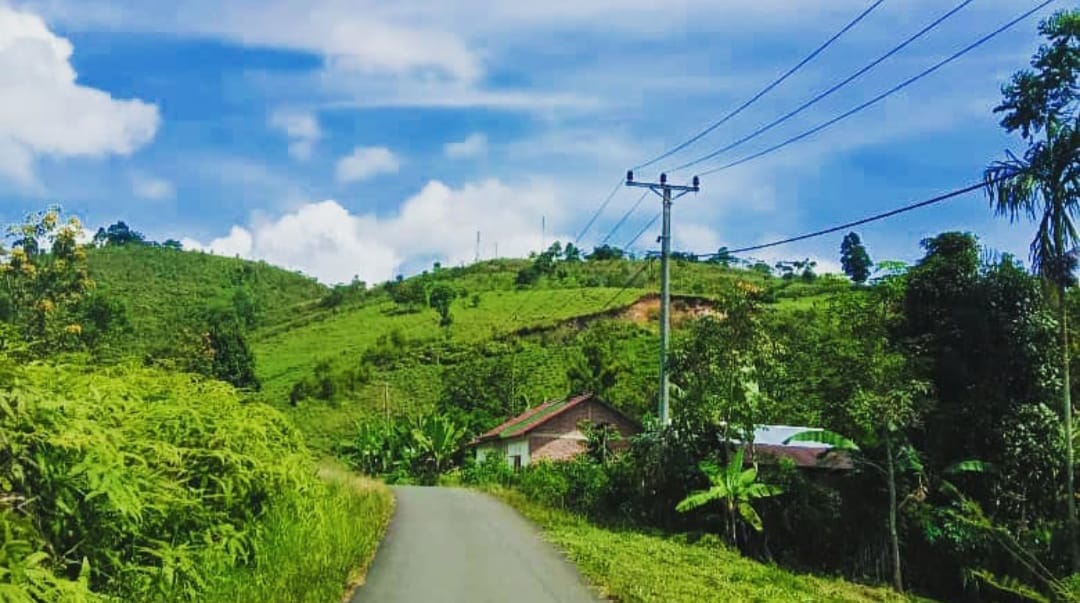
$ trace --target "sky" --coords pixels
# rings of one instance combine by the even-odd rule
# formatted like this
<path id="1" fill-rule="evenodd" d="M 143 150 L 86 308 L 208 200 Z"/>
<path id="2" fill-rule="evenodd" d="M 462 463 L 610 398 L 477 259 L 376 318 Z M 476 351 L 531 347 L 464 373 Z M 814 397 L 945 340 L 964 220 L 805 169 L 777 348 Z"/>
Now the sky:
<path id="1" fill-rule="evenodd" d="M 336 284 L 357 278 L 372 284 L 441 264 L 465 265 L 479 258 L 524 256 L 556 240 L 574 241 L 627 170 L 690 138 L 758 92 L 870 6 L 870 0 L 545 0 L 382 1 L 378 0 L 111 0 L 0 0 L 0 223 L 14 223 L 27 213 L 57 203 L 93 230 L 121 219 L 153 240 L 178 239 L 189 248 L 266 261 Z M 748 246 L 845 222 L 975 183 L 988 163 L 1021 146 L 1003 131 L 993 112 L 1009 74 L 1025 67 L 1039 44 L 1037 22 L 1067 4 L 1059 1 L 927 78 L 843 122 L 760 159 L 703 177 L 701 192 L 678 199 L 673 210 L 673 248 L 698 253 Z M 727 145 L 845 78 L 953 8 L 955 0 L 885 0 L 856 26 L 778 87 L 689 148 L 636 174 L 641 181 Z M 901 52 L 784 124 L 696 169 L 704 171 L 774 145 L 873 98 L 1038 4 L 1037 0 L 974 0 Z M 920 240 L 946 230 L 974 231 L 988 248 L 1025 258 L 1035 225 L 994 217 L 984 196 L 976 193 L 858 230 L 873 258 L 912 262 L 921 256 Z M 627 244 L 659 211 L 659 199 L 647 198 L 617 231 L 612 229 L 642 193 L 622 186 L 578 245 Z M 837 270 L 841 233 L 757 253 L 765 261 L 812 258 L 825 270 Z M 657 248 L 655 226 L 631 246 L 639 253 Z M 672 182 L 688 182 L 695 171 L 673 171 Z"/>

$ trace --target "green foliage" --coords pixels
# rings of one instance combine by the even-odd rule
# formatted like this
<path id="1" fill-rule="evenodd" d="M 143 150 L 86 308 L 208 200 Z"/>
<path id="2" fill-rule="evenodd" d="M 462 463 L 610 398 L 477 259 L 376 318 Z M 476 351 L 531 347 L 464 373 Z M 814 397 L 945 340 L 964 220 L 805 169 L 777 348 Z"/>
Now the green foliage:
<path id="1" fill-rule="evenodd" d="M 857 284 L 863 284 L 869 279 L 873 265 L 869 255 L 857 233 L 852 232 L 844 237 L 841 246 L 841 264 L 845 273 Z"/>
<path id="2" fill-rule="evenodd" d="M 211 318 L 207 341 L 212 358 L 209 375 L 243 389 L 259 390 L 260 383 L 255 373 L 255 358 L 244 337 L 242 326 L 233 314 L 220 314 Z"/>
<path id="3" fill-rule="evenodd" d="M 591 329 L 582 335 L 580 352 L 576 355 L 567 370 L 567 377 L 572 392 L 591 392 L 604 401 L 612 399 L 612 394 L 620 379 L 627 371 L 626 366 L 621 363 L 616 349 L 617 339 L 612 336 L 612 330 L 608 325 L 597 329 Z"/>
<path id="4" fill-rule="evenodd" d="M 698 466 L 707 477 L 711 485 L 708 489 L 694 492 L 681 501 L 676 507 L 677 512 L 685 513 L 714 502 L 722 503 L 729 527 L 727 534 L 730 544 L 738 545 L 737 529 L 739 520 L 758 532 L 762 532 L 764 528 L 761 518 L 751 503 L 756 500 L 776 496 L 782 492 L 779 487 L 758 482 L 758 469 L 756 465 L 746 469 L 744 463 L 745 449 L 738 448 L 723 468 L 711 462 L 704 462 Z"/>
<path id="5" fill-rule="evenodd" d="M 123 600 L 206 601 L 205 590 L 229 568 L 258 568 L 266 518 L 280 510 L 296 516 L 296 509 L 329 497 L 298 434 L 279 413 L 259 404 L 242 404 L 233 389 L 223 384 L 163 372 L 119 368 L 94 372 L 38 366 L 19 373 L 13 388 L 0 391 L 0 491 L 0 519 L 6 534 L 0 557 L 0 585 L 19 583 L 22 590 L 57 587 L 76 592 L 79 584 Z M 20 554 L 20 542 L 33 542 L 44 555 Z M 34 572 L 45 566 L 56 578 L 55 583 Z M 338 589 L 345 579 L 343 572 L 329 584 Z M 75 600 L 40 595 L 36 600 Z M 284 516 L 274 520 L 284 527 Z"/>
<path id="6" fill-rule="evenodd" d="M 561 549 L 592 583 L 599 587 L 605 596 L 629 603 L 647 602 L 670 603 L 713 601 L 745 601 L 778 602 L 798 601 L 869 602 L 896 602 L 913 600 L 882 589 L 862 586 L 834 578 L 822 578 L 790 572 L 775 566 L 748 560 L 718 541 L 715 537 L 695 538 L 685 535 L 665 535 L 645 530 L 603 527 L 589 522 L 576 515 L 531 501 L 516 491 L 496 490 L 496 494 L 543 528 L 545 538 Z"/>
<path id="7" fill-rule="evenodd" d="M 342 451 L 356 469 L 370 475 L 382 475 L 394 481 L 417 479 L 433 485 L 442 473 L 452 467 L 453 461 L 457 460 L 465 442 L 466 430 L 448 418 L 440 415 L 427 415 L 416 419 L 400 418 L 394 421 L 369 421 L 358 424 L 353 440 L 343 447 Z"/>
<path id="8" fill-rule="evenodd" d="M 440 317 L 440 326 L 445 327 L 449 327 L 453 322 L 453 318 L 451 314 L 451 305 L 457 294 L 456 290 L 445 284 L 438 284 L 431 290 L 429 303 L 438 313 Z"/>
<path id="9" fill-rule="evenodd" d="M 6 235 L 11 244 L 10 250 L 0 244 L 0 301 L 0 313 L 19 330 L 30 351 L 38 356 L 80 349 L 83 330 L 78 310 L 81 303 L 94 286 L 87 269 L 86 251 L 78 241 L 82 226 L 76 218 L 65 220 L 57 207 L 29 215 L 23 224 L 8 227 Z"/>
<path id="10" fill-rule="evenodd" d="M 168 248 L 142 245 L 127 245 L 88 250 L 87 259 L 89 274 L 97 286 L 96 293 L 125 307 L 129 325 L 117 341 L 130 355 L 149 355 L 155 360 L 175 364 L 190 363 L 174 348 L 192 345 L 207 333 L 209 325 L 207 319 L 211 309 L 234 309 L 249 332 L 251 326 L 262 328 L 294 320 L 301 309 L 314 308 L 328 290 L 310 278 L 262 263 L 256 263 L 197 252 L 183 252 Z"/>

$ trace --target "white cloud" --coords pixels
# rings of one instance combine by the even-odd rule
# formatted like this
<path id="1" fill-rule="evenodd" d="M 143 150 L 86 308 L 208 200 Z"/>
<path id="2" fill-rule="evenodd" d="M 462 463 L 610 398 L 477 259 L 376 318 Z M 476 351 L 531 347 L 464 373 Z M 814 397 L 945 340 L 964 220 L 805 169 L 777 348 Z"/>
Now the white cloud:
<path id="1" fill-rule="evenodd" d="M 253 251 L 253 238 L 251 232 L 242 227 L 233 226 L 227 236 L 216 239 L 205 245 L 193 239 L 187 238 L 180 239 L 184 249 L 200 250 L 219 255 L 231 257 L 239 257 L 251 259 Z"/>
<path id="2" fill-rule="evenodd" d="M 315 144 L 322 138 L 322 131 L 316 116 L 309 112 L 289 110 L 277 110 L 270 116 L 269 123 L 271 127 L 284 133 L 290 141 L 289 148 L 289 155 L 299 161 L 306 161 L 311 158 Z"/>
<path id="3" fill-rule="evenodd" d="M 385 147 L 357 147 L 351 154 L 344 157 L 339 160 L 336 167 L 336 176 L 339 182 L 347 183 L 362 181 L 384 173 L 398 173 L 400 162 L 397 156 L 392 151 Z"/>
<path id="4" fill-rule="evenodd" d="M 141 173 L 133 173 L 131 177 L 132 192 L 136 197 L 147 200 L 154 201 L 160 201 L 174 198 L 176 193 L 174 185 L 167 180 Z"/>
<path id="5" fill-rule="evenodd" d="M 479 157 L 486 155 L 488 147 L 488 138 L 483 134 L 475 133 L 470 135 L 463 140 L 458 142 L 451 142 L 444 145 L 444 153 L 446 157 L 453 159 L 463 159 Z"/>
<path id="6" fill-rule="evenodd" d="M 77 84 L 77 75 L 70 62 L 74 49 L 69 41 L 54 34 L 40 17 L 30 13 L 17 11 L 0 4 L 0 88 L 3 92 L 3 100 L 0 104 L 0 174 L 24 186 L 35 185 L 33 159 L 39 156 L 64 157 L 96 157 L 110 154 L 129 155 L 152 140 L 161 121 L 157 107 L 139 100 L 116 100 L 106 92 Z"/>
<path id="7" fill-rule="evenodd" d="M 514 188 L 492 180 L 453 189 L 438 181 L 429 182 L 420 192 L 405 201 L 396 215 L 387 217 L 352 214 L 337 202 L 331 200 L 304 205 L 275 219 L 255 220 L 248 226 L 234 226 L 228 235 L 205 244 L 189 239 L 183 241 L 185 248 L 262 260 L 310 274 L 327 283 L 346 282 L 357 276 L 370 284 L 389 280 L 401 271 L 415 269 L 432 259 L 451 265 L 473 260 L 475 252 L 475 233 L 479 230 L 490 245 L 498 244 L 501 256 L 522 256 L 539 248 L 541 216 L 554 226 L 568 218 L 553 188 L 541 183 L 530 183 Z M 569 239 L 552 228 L 547 241 Z"/>

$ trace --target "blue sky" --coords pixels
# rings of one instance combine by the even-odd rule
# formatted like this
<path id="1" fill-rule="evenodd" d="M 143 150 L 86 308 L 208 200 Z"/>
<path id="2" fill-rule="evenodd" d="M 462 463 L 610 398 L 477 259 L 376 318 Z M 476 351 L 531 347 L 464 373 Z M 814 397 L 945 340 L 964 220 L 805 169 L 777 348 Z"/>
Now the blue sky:
<path id="1" fill-rule="evenodd" d="M 573 239 L 625 170 L 698 132 L 783 72 L 869 5 L 869 0 L 551 0 L 541 3 L 495 0 L 384 3 L 371 0 L 178 0 L 169 4 L 131 0 L 0 0 L 0 223 L 57 201 L 93 228 L 122 219 L 154 239 L 177 238 L 190 247 L 270 261 L 334 283 L 358 276 L 370 283 L 421 270 L 435 260 L 452 265 L 473 260 L 478 230 L 483 257 L 524 255 L 545 241 Z M 892 208 L 975 182 L 984 166 L 1018 143 L 1002 133 L 991 111 L 1009 74 L 1025 65 L 1038 44 L 1036 21 L 1066 4 L 1059 1 L 981 48 L 887 101 L 781 152 L 704 179 L 702 194 L 681 199 L 675 209 L 675 248 L 700 252 L 755 244 Z M 638 175 L 641 179 L 725 145 L 857 70 L 954 6 L 953 0 L 887 0 L 856 28 L 750 109 L 683 153 Z M 770 146 L 871 98 L 1036 5 L 1036 0 L 975 0 L 929 35 L 802 115 L 703 168 Z M 974 195 L 859 230 L 875 259 L 915 260 L 922 238 L 947 229 L 973 230 L 988 246 L 1024 257 L 1034 227 L 994 218 L 980 195 Z M 760 253 L 766 260 L 813 257 L 828 269 L 836 266 L 841 234 Z M 640 193 L 623 189 L 582 242 L 588 247 L 604 237 Z M 657 204 L 650 199 L 611 239 L 622 245 L 657 213 Z M 638 242 L 639 251 L 655 246 L 652 231 Z"/>

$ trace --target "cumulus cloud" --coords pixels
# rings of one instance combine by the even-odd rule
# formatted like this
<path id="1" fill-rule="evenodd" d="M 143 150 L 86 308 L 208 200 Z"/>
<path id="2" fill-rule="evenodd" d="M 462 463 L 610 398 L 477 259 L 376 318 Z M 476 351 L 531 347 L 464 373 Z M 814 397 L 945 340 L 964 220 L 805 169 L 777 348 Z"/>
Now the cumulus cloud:
<path id="1" fill-rule="evenodd" d="M 289 148 L 289 155 L 299 161 L 306 161 L 310 159 L 315 145 L 322 137 L 322 131 L 316 116 L 310 112 L 290 110 L 277 110 L 270 116 L 269 123 L 271 127 L 284 133 L 290 141 Z"/>
<path id="2" fill-rule="evenodd" d="M 463 140 L 458 142 L 451 142 L 444 145 L 444 153 L 447 158 L 454 159 L 465 159 L 478 157 L 486 155 L 488 147 L 488 138 L 483 134 L 475 133 L 470 135 Z"/>
<path id="3" fill-rule="evenodd" d="M 161 121 L 157 107 L 139 100 L 116 100 L 106 92 L 77 84 L 77 75 L 70 62 L 74 48 L 68 40 L 54 34 L 39 16 L 26 12 L 21 12 L 0 3 L 0 88 L 3 92 L 3 100 L 0 104 L 0 174 L 21 185 L 34 185 L 33 161 L 38 156 L 65 157 L 96 157 L 112 154 L 129 155 L 152 140 Z"/>
<path id="4" fill-rule="evenodd" d="M 339 182 L 348 183 L 366 180 L 383 173 L 397 173 L 400 166 L 398 156 L 386 147 L 356 147 L 352 153 L 340 159 L 337 164 L 336 175 Z"/>
<path id="5" fill-rule="evenodd" d="M 160 201 L 174 198 L 176 193 L 174 185 L 167 180 L 141 173 L 134 173 L 131 177 L 132 192 L 136 197 L 147 200 L 154 201 Z"/>
<path id="6" fill-rule="evenodd" d="M 490 180 L 453 189 L 438 181 L 432 181 L 403 203 L 397 214 L 389 217 L 352 213 L 333 200 L 307 204 L 274 219 L 255 220 L 248 226 L 233 226 L 228 235 L 204 244 L 188 238 L 183 241 L 185 248 L 202 250 L 223 255 L 260 259 L 309 274 L 326 283 L 348 282 L 355 276 L 369 283 L 386 282 L 403 270 L 418 267 L 434 259 L 450 265 L 473 260 L 475 252 L 475 233 L 480 230 L 486 241 L 499 244 L 500 256 L 522 256 L 541 246 L 539 227 L 542 215 L 551 224 L 561 223 L 566 217 L 552 188 L 537 183 L 512 188 L 498 181 Z M 569 238 L 552 230 L 548 240 Z"/>

